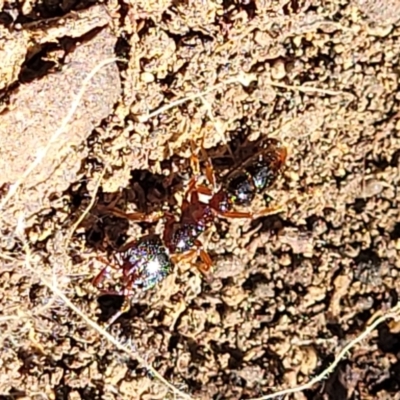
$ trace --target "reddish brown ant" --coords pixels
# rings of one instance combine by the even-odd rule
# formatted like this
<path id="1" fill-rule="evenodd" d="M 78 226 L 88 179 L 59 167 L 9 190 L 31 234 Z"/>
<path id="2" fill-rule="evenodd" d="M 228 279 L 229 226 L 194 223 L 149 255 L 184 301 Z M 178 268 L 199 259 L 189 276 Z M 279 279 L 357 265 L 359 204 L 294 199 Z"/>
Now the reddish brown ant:
<path id="1" fill-rule="evenodd" d="M 118 254 L 119 268 L 122 268 L 124 284 L 123 296 L 128 297 L 134 287 L 146 290 L 153 287 L 168 275 L 174 264 L 184 259 L 192 261 L 200 257 L 202 264 L 196 264 L 198 268 L 206 277 L 210 277 L 209 273 L 212 266 L 212 261 L 199 239 L 200 235 L 210 228 L 217 218 L 244 218 L 251 219 L 275 213 L 282 211 L 280 207 L 266 208 L 258 212 L 241 212 L 236 210 L 235 206 L 250 206 L 256 194 L 261 193 L 271 186 L 279 174 L 285 162 L 287 154 L 286 148 L 277 141 L 268 140 L 261 143 L 257 151 L 247 158 L 238 166 L 227 173 L 224 178 L 222 184 L 217 184 L 215 174 L 208 156 L 205 162 L 206 166 L 205 171 L 206 185 L 198 183 L 203 176 L 200 171 L 200 162 L 196 155 L 192 155 L 191 162 L 195 175 L 190 181 L 180 208 L 180 214 L 178 218 L 168 212 L 158 212 L 147 215 L 142 213 L 135 213 L 127 214 L 113 207 L 108 207 L 104 209 L 117 216 L 140 222 L 154 222 L 161 218 L 165 217 L 166 221 L 162 237 L 155 235 L 148 235 L 125 245 Z M 106 271 L 106 267 L 94 280 L 95 286 L 101 282 Z M 123 307 L 113 320 L 127 310 Z"/>
<path id="2" fill-rule="evenodd" d="M 165 226 L 163 238 L 166 246 L 172 254 L 181 254 L 191 258 L 196 255 L 200 256 L 202 263 L 197 268 L 207 276 L 212 264 L 211 258 L 204 250 L 198 237 L 213 224 L 216 218 L 244 218 L 251 219 L 276 213 L 280 211 L 281 207 L 266 208 L 258 212 L 240 212 L 235 210 L 235 206 L 250 206 L 256 194 L 264 191 L 275 181 L 285 162 L 287 154 L 286 148 L 278 142 L 269 141 L 263 143 L 261 148 L 254 154 L 226 175 L 223 183 L 218 187 L 215 175 L 209 159 L 207 157 L 205 174 L 208 182 L 212 187 L 197 184 L 201 176 L 199 162 L 197 156 L 192 156 L 193 169 L 196 175 L 191 179 L 187 193 L 182 203 L 180 216 L 177 221 L 172 214 L 166 214 L 167 221 Z"/>

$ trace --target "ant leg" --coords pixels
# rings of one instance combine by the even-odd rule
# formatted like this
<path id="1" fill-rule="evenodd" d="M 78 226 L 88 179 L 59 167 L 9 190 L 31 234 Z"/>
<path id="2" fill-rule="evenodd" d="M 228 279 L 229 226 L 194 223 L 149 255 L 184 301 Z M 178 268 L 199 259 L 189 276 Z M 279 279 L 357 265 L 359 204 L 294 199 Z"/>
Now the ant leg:
<path id="1" fill-rule="evenodd" d="M 201 274 L 205 277 L 207 281 L 211 282 L 210 268 L 211 270 L 212 262 L 210 257 L 203 249 L 193 249 L 181 254 L 175 255 L 171 257 L 174 263 L 178 263 L 184 261 L 190 264 L 195 265 Z M 202 262 L 197 264 L 196 260 L 199 255 Z"/>
<path id="2" fill-rule="evenodd" d="M 205 186 L 199 185 L 196 189 L 198 193 L 205 195 L 211 195 L 209 196 L 213 195 L 213 191 L 209 188 Z"/>
<path id="3" fill-rule="evenodd" d="M 194 141 L 192 140 L 190 140 L 191 150 L 190 163 L 193 173 L 195 176 L 195 178 L 197 178 L 201 175 L 200 161 L 197 155 L 195 155 L 196 151 L 196 145 Z"/>
<path id="4" fill-rule="evenodd" d="M 210 157 L 206 154 L 205 154 L 206 160 L 205 164 L 206 166 L 205 174 L 208 181 L 212 186 L 215 191 L 216 189 L 216 179 L 215 174 Z M 205 149 L 202 148 L 202 151 L 205 153 Z"/>
<path id="5" fill-rule="evenodd" d="M 286 161 L 288 153 L 288 150 L 286 146 L 282 144 L 281 144 L 277 146 L 278 158 L 278 162 L 279 166 L 282 166 Z"/>
<path id="6" fill-rule="evenodd" d="M 197 179 L 196 177 L 192 177 L 189 182 L 188 187 L 185 193 L 184 200 L 184 201 L 188 201 L 188 199 L 191 194 L 196 188 Z"/>
<path id="7" fill-rule="evenodd" d="M 162 218 L 165 212 L 160 211 L 156 211 L 149 214 L 142 213 L 138 212 L 130 213 L 126 213 L 116 208 L 111 208 L 107 206 L 98 206 L 99 210 L 106 212 L 118 217 L 128 219 L 132 221 L 141 222 L 146 222 L 151 223 L 156 222 Z"/>
<path id="8" fill-rule="evenodd" d="M 208 155 L 204 147 L 204 138 L 203 136 L 202 141 L 200 146 L 200 150 L 205 160 L 205 165 L 206 167 L 205 174 L 208 181 L 212 186 L 215 191 L 216 187 L 216 179 L 214 170 L 212 166 L 211 158 Z M 225 144 L 229 147 L 227 143 Z"/>
<path id="9" fill-rule="evenodd" d="M 186 191 L 184 199 L 188 201 L 189 195 L 191 195 L 195 191 L 201 194 L 208 195 L 210 196 L 213 195 L 213 190 L 203 185 L 197 185 L 197 182 L 196 177 L 193 177 L 189 182 L 187 191 Z M 210 180 L 208 176 L 207 175 L 207 169 L 206 171 L 206 175 L 208 180 Z M 211 178 L 214 180 L 211 182 L 216 182 L 214 178 Z M 214 183 L 213 184 L 214 187 Z"/>
<path id="10" fill-rule="evenodd" d="M 186 252 L 178 254 L 174 254 L 171 256 L 171 260 L 172 260 L 174 264 L 177 263 L 184 261 L 191 263 L 196 256 L 197 258 L 197 249 L 191 249 Z"/>
<path id="11" fill-rule="evenodd" d="M 219 215 L 225 218 L 231 219 L 236 218 L 252 219 L 256 219 L 262 217 L 279 213 L 284 210 L 282 206 L 277 206 L 275 207 L 269 207 L 256 212 L 236 212 L 238 211 L 223 212 L 219 213 Z"/>
<path id="12" fill-rule="evenodd" d="M 208 253 L 207 254 L 204 250 L 200 250 L 199 252 L 200 258 L 202 262 L 201 264 L 196 264 L 197 269 L 201 272 L 208 282 L 212 281 L 211 269 L 213 264 L 211 259 Z"/>
<path id="13" fill-rule="evenodd" d="M 190 180 L 185 195 L 185 200 L 188 200 L 189 197 L 193 191 L 198 189 L 197 181 L 201 175 L 201 172 L 200 161 L 197 155 L 195 155 L 196 151 L 196 147 L 195 143 L 193 140 L 190 141 L 192 153 L 191 151 L 190 161 L 191 167 L 194 175 Z"/>
<path id="14" fill-rule="evenodd" d="M 203 250 L 201 242 L 197 240 L 194 244 L 197 248 L 189 250 L 187 252 L 179 254 L 175 254 L 170 257 L 175 264 L 184 261 L 196 266 L 199 271 L 206 279 L 209 283 L 212 280 L 210 272 L 212 266 L 212 262 L 211 258 L 207 252 Z M 197 263 L 196 260 L 199 256 L 201 260 L 201 264 Z"/>
<path id="15" fill-rule="evenodd" d="M 99 287 L 100 285 L 104 280 L 106 276 L 109 269 L 109 266 L 107 266 L 103 268 L 98 275 L 95 276 L 92 280 L 92 285 L 96 287 Z"/>
<path id="16" fill-rule="evenodd" d="M 163 240 L 167 247 L 172 243 L 174 230 L 174 225 L 176 222 L 175 216 L 172 214 L 166 211 L 165 216 L 166 219 L 163 232 Z M 182 209 L 184 208 L 188 201 L 184 200 L 182 204 Z"/>
<path id="17" fill-rule="evenodd" d="M 283 211 L 284 210 L 283 206 L 274 206 L 276 207 L 271 207 L 265 208 L 260 210 L 255 213 L 253 213 L 253 217 L 254 219 L 271 215 L 277 214 Z"/>
<path id="18" fill-rule="evenodd" d="M 99 287 L 100 285 L 104 280 L 110 268 L 117 269 L 119 268 L 119 266 L 113 264 L 109 261 L 104 258 L 100 256 L 96 256 L 95 259 L 106 265 L 92 280 L 92 285 L 96 287 Z"/>
<path id="19" fill-rule="evenodd" d="M 203 249 L 203 244 L 198 240 L 196 240 L 194 244 L 197 247 L 196 252 L 197 254 L 200 258 L 202 262 L 201 264 L 196 263 L 197 268 L 203 275 L 209 283 L 212 281 L 211 273 L 211 269 L 213 264 L 212 260 L 208 253 Z"/>
<path id="20" fill-rule="evenodd" d="M 221 212 L 217 214 L 220 215 L 220 216 L 228 219 L 233 219 L 240 218 L 247 219 L 251 219 L 253 218 L 253 214 L 250 212 L 244 212 L 232 211 L 228 211 L 226 212 Z"/>
<path id="21" fill-rule="evenodd" d="M 204 147 L 204 137 L 200 145 L 200 150 L 205 160 L 206 168 L 205 174 L 208 181 L 212 186 L 215 190 L 216 184 L 216 180 L 210 157 L 208 155 Z M 192 152 L 191 159 L 191 165 L 195 175 L 195 182 L 201 173 L 200 162 L 198 156 L 195 155 L 196 147 L 194 141 L 191 141 Z"/>

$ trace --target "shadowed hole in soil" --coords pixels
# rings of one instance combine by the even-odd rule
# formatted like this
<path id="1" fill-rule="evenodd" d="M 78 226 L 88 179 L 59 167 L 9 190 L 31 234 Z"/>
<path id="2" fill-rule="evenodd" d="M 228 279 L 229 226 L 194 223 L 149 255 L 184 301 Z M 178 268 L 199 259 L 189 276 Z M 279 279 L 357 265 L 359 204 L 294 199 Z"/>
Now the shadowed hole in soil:
<path id="1" fill-rule="evenodd" d="M 224 12 L 224 16 L 228 22 L 231 14 L 235 15 L 244 10 L 247 14 L 250 21 L 256 16 L 257 6 L 256 1 L 252 0 L 248 0 L 239 2 L 232 0 L 223 0 L 222 5 Z"/>
<path id="2" fill-rule="evenodd" d="M 80 394 L 81 398 L 82 399 L 93 400 L 102 399 L 105 394 L 105 389 L 103 385 L 96 383 L 96 387 L 87 387 L 78 389 L 78 393 Z"/>
<path id="3" fill-rule="evenodd" d="M 393 153 L 391 161 L 390 160 L 390 165 L 393 167 L 398 167 L 400 163 L 400 150 L 398 150 Z"/>
<path id="4" fill-rule="evenodd" d="M 359 199 L 355 199 L 355 201 L 353 205 L 353 207 L 357 214 L 361 214 L 364 212 L 367 202 L 367 200 L 366 199 L 358 198 Z"/>
<path id="5" fill-rule="evenodd" d="M 22 84 L 26 84 L 38 79 L 42 78 L 46 75 L 56 73 L 62 70 L 65 60 L 69 53 L 73 52 L 76 46 L 89 41 L 95 37 L 100 32 L 102 28 L 96 28 L 88 32 L 78 38 L 65 37 L 59 40 L 59 43 L 49 43 L 38 46 L 38 45 L 28 52 L 26 59 L 22 66 L 17 80 Z"/>
<path id="6" fill-rule="evenodd" d="M 216 305 L 216 310 L 220 315 L 221 319 L 225 319 L 231 312 L 232 311 L 232 307 L 229 306 L 225 303 L 221 303 Z"/>
<path id="7" fill-rule="evenodd" d="M 169 340 L 168 347 L 168 351 L 172 353 L 173 351 L 177 349 L 177 345 L 181 342 L 183 338 L 182 337 L 180 334 L 173 332 Z"/>
<path id="8" fill-rule="evenodd" d="M 267 346 L 265 346 L 263 354 L 257 358 L 252 360 L 253 364 L 257 365 L 263 369 L 267 369 L 270 374 L 273 374 L 277 381 L 280 382 L 282 381 L 282 377 L 285 371 L 285 366 L 284 368 L 283 360 L 278 354 L 273 351 Z M 269 343 L 273 343 L 275 341 L 272 337 L 271 340 L 268 340 Z"/>
<path id="9" fill-rule="evenodd" d="M 97 299 L 101 313 L 99 317 L 99 321 L 104 322 L 108 321 L 112 317 L 120 310 L 123 304 L 124 300 L 123 296 L 118 295 L 114 295 L 104 294 Z M 119 317 L 115 323 L 127 324 L 127 328 L 134 319 L 138 318 L 142 319 L 146 315 L 148 311 L 148 305 L 140 302 L 136 302 L 132 299 L 130 299 L 130 306 L 128 310 Z"/>
<path id="10" fill-rule="evenodd" d="M 400 361 L 397 362 L 391 365 L 389 371 L 389 378 L 384 379 L 383 381 L 375 385 L 372 385 L 371 392 L 372 394 L 377 395 L 379 392 L 384 391 L 395 394 L 399 392 L 400 388 Z"/>
<path id="11" fill-rule="evenodd" d="M 354 271 L 354 279 L 366 284 L 381 284 L 382 277 L 381 276 L 381 265 L 382 261 L 376 252 L 372 249 L 366 249 L 362 250 L 354 260 L 355 264 Z"/>
<path id="12" fill-rule="evenodd" d="M 0 400 L 12 400 L 25 399 L 28 397 L 26 392 L 14 387 L 11 387 L 9 390 L 9 394 L 7 395 L 0 395 Z"/>
<path id="13" fill-rule="evenodd" d="M 49 293 L 48 295 L 47 289 L 46 287 L 40 284 L 34 284 L 30 287 L 29 292 L 29 299 L 32 304 L 33 307 L 43 305 L 45 299 L 48 299 Z"/>
<path id="14" fill-rule="evenodd" d="M 297 0 L 291 0 L 287 2 L 287 3 L 283 5 L 282 9 L 285 15 L 289 15 L 296 14 L 300 11 L 302 3 L 301 1 Z"/>
<path id="15" fill-rule="evenodd" d="M 128 59 L 129 53 L 131 51 L 131 47 L 127 37 L 123 36 L 122 36 L 118 38 L 117 43 L 115 49 L 117 59 L 118 58 L 122 60 Z M 118 67 L 120 71 L 124 71 L 128 69 L 128 65 L 124 62 L 118 62 Z M 126 14 L 127 10 L 127 6 L 124 2 L 120 6 L 120 12 L 125 10 L 124 14 Z M 125 16 L 121 14 L 121 19 L 125 18 Z"/>
<path id="16" fill-rule="evenodd" d="M 400 351 L 400 333 L 391 333 L 387 324 L 384 324 L 378 327 L 378 345 L 379 349 L 385 353 L 389 353 L 396 354 Z"/>
<path id="17" fill-rule="evenodd" d="M 120 310 L 124 301 L 123 296 L 113 295 L 102 295 L 97 299 L 101 313 L 99 317 L 99 322 L 106 322 Z"/>
<path id="18" fill-rule="evenodd" d="M 48 61 L 53 53 L 60 52 L 60 45 L 50 44 L 44 46 L 34 54 L 25 62 L 21 68 L 21 71 L 18 78 L 19 82 L 23 84 L 27 84 L 35 79 L 39 79 L 43 77 L 49 73 L 54 72 L 59 69 L 61 64 L 63 63 L 64 57 L 57 59 L 57 63 L 54 61 Z"/>
<path id="19" fill-rule="evenodd" d="M 214 341 L 210 341 L 210 346 L 214 353 L 219 354 L 229 354 L 230 356 L 228 363 L 228 368 L 233 369 L 238 369 L 241 367 L 245 353 L 236 348 L 231 347 L 231 346 L 228 342 L 223 343 L 219 343 Z"/>
<path id="20" fill-rule="evenodd" d="M 326 381 L 322 381 L 322 387 L 315 390 L 308 390 L 304 391 L 304 394 L 308 400 L 343 400 L 348 399 L 348 394 L 347 385 L 344 378 L 349 362 L 345 361 L 338 364 L 334 372 L 330 375 Z"/>
<path id="21" fill-rule="evenodd" d="M 187 346 L 187 350 L 190 352 L 191 356 L 191 360 L 194 364 L 198 363 L 201 364 L 205 362 L 207 358 L 206 357 L 204 351 L 204 347 L 200 345 L 194 340 L 190 338 L 187 338 L 186 341 L 185 345 Z"/>
<path id="22" fill-rule="evenodd" d="M 258 285 L 263 284 L 267 284 L 271 281 L 263 274 L 258 272 L 257 273 L 250 275 L 242 285 L 242 288 L 247 291 L 252 292 L 256 289 Z"/>
<path id="23" fill-rule="evenodd" d="M 394 228 L 390 233 L 390 237 L 392 241 L 396 240 L 400 238 L 400 222 L 398 222 L 399 223 L 396 223 Z"/>
<path id="24" fill-rule="evenodd" d="M 132 170 L 130 185 L 118 193 L 110 193 L 104 194 L 101 189 L 98 191 L 96 204 L 92 209 L 90 213 L 85 219 L 82 224 L 85 229 L 85 236 L 88 247 L 96 249 L 101 248 L 106 243 L 111 246 L 110 251 L 114 251 L 121 247 L 128 239 L 127 234 L 130 224 L 138 224 L 142 226 L 143 230 L 150 228 L 154 224 L 136 221 L 131 221 L 126 218 L 112 215 L 106 210 L 99 209 L 96 205 L 107 206 L 113 201 L 117 199 L 116 208 L 123 212 L 132 212 L 127 210 L 128 204 L 135 204 L 137 212 L 148 213 L 161 210 L 166 202 L 169 203 L 170 208 L 174 207 L 176 203 L 174 195 L 177 191 L 181 191 L 183 187 L 183 180 L 177 173 L 172 177 L 167 177 L 163 175 L 153 174 L 146 170 Z M 87 195 L 85 188 L 83 186 L 72 194 L 73 204 L 80 206 L 83 200 Z"/>
<path id="25" fill-rule="evenodd" d="M 68 386 L 67 386 L 63 383 L 60 384 L 55 386 L 53 389 L 54 396 L 55 400 L 63 400 L 68 399 L 71 392 L 72 392 L 72 388 Z"/>

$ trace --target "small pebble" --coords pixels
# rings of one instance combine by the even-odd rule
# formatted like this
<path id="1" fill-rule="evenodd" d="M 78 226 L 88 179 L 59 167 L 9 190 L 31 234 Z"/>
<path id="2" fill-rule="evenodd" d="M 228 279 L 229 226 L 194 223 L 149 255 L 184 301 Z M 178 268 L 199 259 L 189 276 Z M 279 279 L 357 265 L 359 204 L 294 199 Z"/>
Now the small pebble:
<path id="1" fill-rule="evenodd" d="M 286 70 L 284 62 L 281 60 L 279 60 L 274 63 L 271 71 L 271 75 L 274 80 L 279 80 L 283 79 L 286 75 Z"/>
<path id="2" fill-rule="evenodd" d="M 279 260 L 279 264 L 283 266 L 288 266 L 290 265 L 292 261 L 290 255 L 286 253 L 284 254 L 283 254 Z"/>
<path id="3" fill-rule="evenodd" d="M 371 179 L 367 181 L 366 180 L 363 192 L 364 197 L 368 197 L 366 198 L 372 197 L 381 193 L 383 189 L 383 183 L 375 179 Z"/>
<path id="4" fill-rule="evenodd" d="M 141 81 L 145 83 L 149 83 L 154 82 L 155 78 L 153 74 L 149 72 L 143 72 L 141 75 Z"/>

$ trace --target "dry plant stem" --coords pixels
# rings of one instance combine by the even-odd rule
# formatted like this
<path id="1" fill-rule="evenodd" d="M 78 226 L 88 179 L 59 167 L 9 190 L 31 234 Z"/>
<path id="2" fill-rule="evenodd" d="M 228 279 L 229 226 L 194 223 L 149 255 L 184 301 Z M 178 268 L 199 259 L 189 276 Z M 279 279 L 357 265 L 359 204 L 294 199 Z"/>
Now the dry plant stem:
<path id="1" fill-rule="evenodd" d="M 50 149 L 52 144 L 56 141 L 65 130 L 68 124 L 71 120 L 85 92 L 86 88 L 90 81 L 103 67 L 113 62 L 122 61 L 116 58 L 108 58 L 99 63 L 86 77 L 79 92 L 72 103 L 72 104 L 68 113 L 62 122 L 60 126 L 52 136 L 44 149 L 39 150 L 35 159 L 16 182 L 12 184 L 7 194 L 0 205 L 0 211 L 3 210 L 8 201 L 15 195 L 18 189 L 30 174 L 43 160 Z"/>
<path id="2" fill-rule="evenodd" d="M 356 345 L 369 336 L 378 325 L 387 320 L 392 318 L 398 321 L 400 314 L 400 303 L 399 303 L 387 312 L 387 313 L 376 319 L 358 336 L 347 344 L 339 353 L 333 362 L 320 374 L 306 383 L 293 388 L 287 389 L 264 396 L 257 398 L 249 399 L 252 400 L 265 400 L 278 398 L 278 397 L 300 392 L 309 389 L 315 384 L 320 382 L 328 377 L 328 375 L 332 373 L 339 363 L 341 361 L 345 358 L 348 352 Z"/>
<path id="3" fill-rule="evenodd" d="M 354 96 L 350 93 L 342 91 L 338 91 L 326 89 L 318 88 L 310 86 L 304 85 L 299 86 L 295 85 L 289 85 L 277 82 L 271 81 L 266 82 L 266 83 L 272 86 L 283 88 L 296 91 L 305 92 L 312 92 L 330 95 L 335 96 L 340 94 L 345 95 L 349 95 Z"/>
<path id="4" fill-rule="evenodd" d="M 12 320 L 19 320 L 27 318 L 31 318 L 28 316 L 21 316 L 15 315 L 12 315 L 8 316 L 0 316 L 0 323 Z"/>
<path id="5" fill-rule="evenodd" d="M 219 88 L 229 84 L 236 83 L 240 83 L 240 79 L 236 78 L 233 78 L 211 87 L 210 88 L 198 93 L 194 93 L 185 97 L 176 100 L 171 103 L 161 107 L 153 112 L 149 114 L 145 115 L 139 115 L 138 118 L 140 122 L 145 122 L 154 117 L 166 111 L 182 104 L 188 101 L 193 100 L 199 97 L 209 93 Z"/>
<path id="6" fill-rule="evenodd" d="M 247 86 L 253 80 L 251 75 L 247 76 L 247 80 L 242 77 L 238 77 L 224 81 L 211 87 L 210 88 L 198 93 L 194 93 L 182 98 L 176 100 L 146 115 L 140 115 L 136 117 L 140 122 L 145 122 L 154 117 L 170 109 L 180 105 L 186 102 L 203 96 L 224 86 L 231 84 L 236 84 L 238 83 Z M 353 96 L 351 93 L 343 91 L 336 91 L 327 89 L 315 88 L 315 87 L 300 85 L 302 86 L 292 85 L 288 85 L 281 83 L 272 81 L 268 81 L 267 84 L 273 86 L 287 89 L 292 90 L 304 92 L 312 92 L 330 95 L 334 96 L 338 95 L 342 95 Z"/>
<path id="7" fill-rule="evenodd" d="M 55 284 L 49 281 L 40 274 L 38 270 L 31 265 L 31 254 L 29 245 L 23 233 L 21 221 L 20 222 L 17 233 L 17 234 L 22 242 L 26 257 L 24 262 L 25 268 L 38 277 L 43 284 L 51 290 L 53 294 L 60 298 L 64 303 L 68 307 L 76 314 L 83 319 L 85 323 L 96 331 L 108 341 L 114 345 L 118 350 L 122 351 L 130 356 L 146 367 L 153 375 L 156 378 L 175 394 L 185 399 L 193 400 L 193 398 L 179 390 L 164 378 L 152 367 L 146 363 L 145 359 L 138 354 L 132 352 L 109 333 L 92 320 L 76 306 L 68 298 Z"/>

